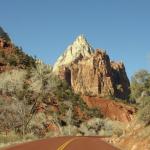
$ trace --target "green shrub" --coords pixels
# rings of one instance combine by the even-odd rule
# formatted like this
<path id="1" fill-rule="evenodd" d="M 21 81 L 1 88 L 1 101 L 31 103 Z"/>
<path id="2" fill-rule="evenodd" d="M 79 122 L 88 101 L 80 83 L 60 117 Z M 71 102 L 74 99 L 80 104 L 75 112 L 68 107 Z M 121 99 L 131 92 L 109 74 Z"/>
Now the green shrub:
<path id="1" fill-rule="evenodd" d="M 18 141 L 20 141 L 21 137 L 19 135 L 12 131 L 13 132 L 9 132 L 9 134 L 5 135 L 7 134 L 1 133 L 0 136 L 0 143 L 7 144 L 5 143 L 10 143 Z"/>
<path id="2" fill-rule="evenodd" d="M 78 132 L 78 128 L 75 126 L 71 126 L 73 125 L 69 126 L 70 125 L 66 126 L 62 127 L 63 136 L 76 136 Z"/>
<path id="3" fill-rule="evenodd" d="M 0 136 L 0 148 L 3 147 L 10 146 L 8 145 L 22 143 L 26 141 L 30 141 L 38 139 L 37 138 L 37 137 L 31 133 L 25 135 L 25 137 L 23 138 L 19 135 L 12 131 L 7 134 L 8 135 L 1 133 Z"/>
<path id="4" fill-rule="evenodd" d="M 5 72 L 0 74 L 0 91 L 3 93 L 15 93 L 17 91 L 21 91 L 23 90 L 24 82 L 27 72 L 24 70 L 11 70 L 13 71 Z"/>
<path id="5" fill-rule="evenodd" d="M 140 100 L 138 100 L 142 97 L 144 97 L 150 95 L 150 73 L 146 70 L 141 70 L 137 72 L 133 75 L 135 76 L 132 76 L 131 81 L 131 99 L 136 100 L 139 104 L 140 102 Z"/>
<path id="6" fill-rule="evenodd" d="M 82 123 L 79 129 L 80 131 L 83 135 L 88 135 L 86 136 L 90 135 L 105 136 L 114 136 L 112 135 L 121 136 L 123 133 L 123 125 L 120 123 L 116 121 L 113 121 L 108 119 L 92 118 L 94 119 L 90 119 L 89 121 Z"/>
<path id="7" fill-rule="evenodd" d="M 147 104 L 142 107 L 144 108 L 140 108 L 138 112 L 138 119 L 142 121 L 147 125 L 150 125 L 150 100 L 149 98 L 149 103 L 147 103 Z"/>

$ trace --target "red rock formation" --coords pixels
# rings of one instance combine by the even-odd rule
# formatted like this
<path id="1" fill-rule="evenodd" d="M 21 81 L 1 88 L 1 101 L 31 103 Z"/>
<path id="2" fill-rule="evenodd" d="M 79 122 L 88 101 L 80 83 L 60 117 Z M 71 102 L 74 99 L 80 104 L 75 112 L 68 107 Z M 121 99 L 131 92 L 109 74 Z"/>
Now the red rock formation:
<path id="1" fill-rule="evenodd" d="M 100 50 L 96 50 L 95 53 L 93 49 L 84 37 L 85 36 L 81 35 L 75 41 L 72 45 L 68 46 L 67 50 L 64 53 L 64 54 L 59 57 L 55 64 L 53 69 L 54 73 L 60 76 L 60 78 L 65 80 L 69 83 L 76 93 L 80 93 L 84 95 L 91 95 L 95 96 L 95 95 L 103 97 L 115 97 L 123 99 L 127 99 L 129 96 L 130 92 L 129 88 L 130 86 L 128 78 L 125 71 L 125 67 L 124 67 L 123 63 L 111 62 L 108 55 L 104 51 Z"/>
<path id="2" fill-rule="evenodd" d="M 105 97 L 115 97 L 123 99 L 127 99 L 130 93 L 129 86 L 130 86 L 129 81 L 127 77 L 123 63 L 110 62 L 109 56 L 105 52 L 100 50 L 96 50 L 96 52 L 90 55 L 92 56 L 88 57 L 83 57 L 82 59 L 78 59 L 74 60 L 71 64 L 64 66 L 66 65 L 59 66 L 59 71 L 58 73 L 61 78 L 61 79 L 65 79 L 72 87 L 76 93 L 80 93 L 84 95 L 98 96 Z"/>
<path id="3" fill-rule="evenodd" d="M 71 84 L 73 88 L 76 93 L 80 93 L 88 95 L 101 95 L 102 97 L 110 95 L 114 95 L 113 81 L 111 77 L 112 76 L 111 72 L 111 68 L 110 61 L 108 56 L 105 52 L 99 51 L 97 50 L 95 54 L 91 55 L 91 57 L 89 58 L 84 58 L 80 61 L 78 62 L 73 62 L 69 68 L 70 68 L 71 72 Z"/>
<path id="4" fill-rule="evenodd" d="M 99 109 L 100 109 L 100 110 L 104 115 L 106 117 L 110 118 L 110 119 L 119 121 L 126 122 L 126 123 L 132 120 L 133 116 L 133 114 L 134 114 L 136 110 L 133 108 L 127 105 L 117 102 L 116 102 L 112 100 L 104 99 L 97 97 L 83 96 L 83 99 L 87 105 L 91 108 L 95 108 L 95 107 Z"/>

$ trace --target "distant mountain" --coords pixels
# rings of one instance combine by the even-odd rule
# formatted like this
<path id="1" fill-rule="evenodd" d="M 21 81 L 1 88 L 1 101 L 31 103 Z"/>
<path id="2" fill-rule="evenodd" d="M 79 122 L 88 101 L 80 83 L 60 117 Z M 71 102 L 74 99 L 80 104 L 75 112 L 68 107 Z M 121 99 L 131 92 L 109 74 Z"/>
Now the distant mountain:
<path id="1" fill-rule="evenodd" d="M 106 53 L 106 52 L 100 49 L 95 51 L 94 50 L 83 35 L 79 35 L 76 39 L 65 51 L 58 59 L 54 65 L 53 72 L 58 75 L 63 79 L 64 79 L 69 83 L 76 93 L 81 93 L 84 95 L 88 95 L 92 96 L 94 95 L 104 97 L 110 97 L 114 98 L 115 97 L 123 99 L 127 99 L 129 97 L 130 91 L 129 87 L 130 87 L 129 81 L 125 70 L 124 64 L 120 62 L 116 62 L 110 61 L 109 57 Z"/>
<path id="2" fill-rule="evenodd" d="M 59 68 L 58 67 L 63 65 L 67 65 L 74 61 L 75 60 L 82 57 L 90 57 L 92 53 L 93 55 L 94 51 L 94 50 L 83 35 L 79 35 L 76 39 L 72 44 L 68 46 L 64 53 L 58 58 L 54 66 L 53 70 L 55 73 L 59 71 Z"/>

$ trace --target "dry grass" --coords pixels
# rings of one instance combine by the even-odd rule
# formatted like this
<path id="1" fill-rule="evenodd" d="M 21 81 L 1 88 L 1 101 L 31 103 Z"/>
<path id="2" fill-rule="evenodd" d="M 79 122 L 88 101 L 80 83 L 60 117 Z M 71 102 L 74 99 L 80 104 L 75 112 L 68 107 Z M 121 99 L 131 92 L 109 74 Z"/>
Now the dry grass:
<path id="1" fill-rule="evenodd" d="M 37 138 L 32 134 L 28 134 L 24 136 L 26 137 L 22 138 L 22 137 L 18 135 L 13 132 L 10 132 L 8 135 L 4 134 L 0 134 L 0 148 L 9 146 L 10 145 L 18 144 L 19 143 L 23 143 L 29 141 L 36 140 Z"/>

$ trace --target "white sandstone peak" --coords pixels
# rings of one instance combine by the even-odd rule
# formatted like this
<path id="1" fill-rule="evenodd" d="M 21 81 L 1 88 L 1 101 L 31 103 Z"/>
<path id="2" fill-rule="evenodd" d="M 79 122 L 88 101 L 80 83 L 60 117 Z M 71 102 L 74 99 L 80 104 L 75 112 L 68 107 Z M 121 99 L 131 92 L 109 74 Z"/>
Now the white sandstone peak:
<path id="1" fill-rule="evenodd" d="M 68 46 L 64 53 L 59 57 L 54 65 L 53 70 L 53 71 L 57 73 L 59 71 L 59 67 L 64 65 L 68 65 L 76 59 L 77 59 L 82 56 L 83 57 L 90 57 L 93 52 L 94 54 L 94 50 L 90 45 L 84 36 L 85 35 L 79 35 L 76 39 L 72 44 Z"/>
<path id="2" fill-rule="evenodd" d="M 88 43 L 84 35 L 82 34 L 78 36 L 74 42 L 77 43 L 81 43 L 85 44 Z"/>

